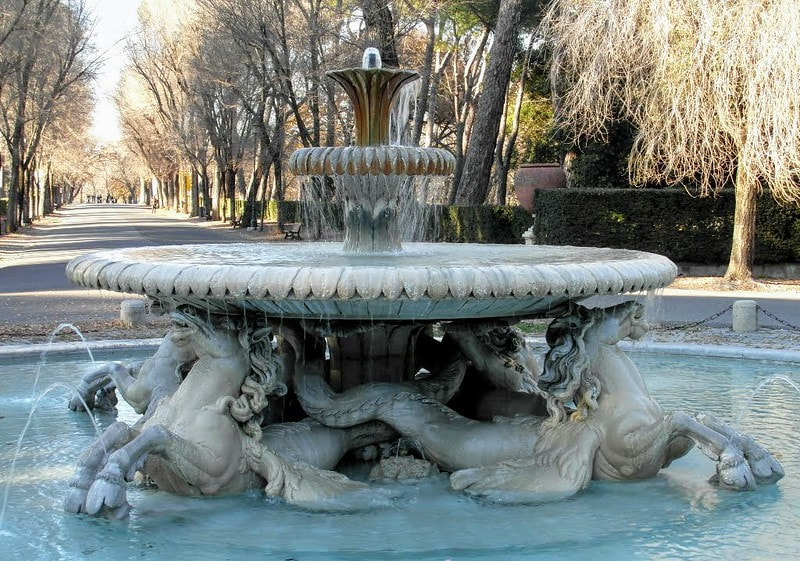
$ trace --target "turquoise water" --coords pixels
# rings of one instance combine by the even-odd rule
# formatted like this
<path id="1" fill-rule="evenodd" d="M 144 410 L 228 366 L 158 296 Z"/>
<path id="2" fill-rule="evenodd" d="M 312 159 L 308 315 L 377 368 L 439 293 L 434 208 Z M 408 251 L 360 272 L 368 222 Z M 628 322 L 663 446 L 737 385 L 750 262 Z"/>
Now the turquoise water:
<path id="1" fill-rule="evenodd" d="M 683 559 L 795 559 L 800 544 L 800 395 L 781 379 L 767 383 L 750 402 L 752 391 L 762 381 L 781 375 L 800 385 L 799 365 L 739 360 L 634 354 L 633 358 L 647 379 L 648 387 L 667 409 L 708 410 L 729 421 L 741 417 L 741 429 L 749 432 L 778 456 L 788 475 L 776 485 L 742 493 L 717 490 L 706 483 L 715 467 L 696 450 L 647 482 L 594 483 L 570 500 L 545 505 L 499 506 L 449 492 L 445 476 L 414 483 L 396 483 L 379 488 L 371 506 L 347 512 L 311 512 L 266 499 L 259 493 L 223 498 L 181 498 L 155 490 L 131 487 L 128 498 L 134 509 L 128 521 L 115 522 L 65 514 L 61 506 L 77 457 L 96 436 L 87 415 L 69 412 L 67 392 L 59 387 L 41 399 L 25 437 L 9 489 L 8 503 L 0 531 L 0 559 L 149 559 L 384 560 Z M 0 481 L 7 482 L 17 440 L 33 403 L 31 392 L 36 364 L 13 363 L 0 367 Z M 75 383 L 88 366 L 82 361 L 50 362 L 42 370 L 39 389 L 56 382 Z M 104 427 L 118 419 L 132 422 L 137 416 L 125 406 L 117 414 L 98 414 L 99 424 Z"/>

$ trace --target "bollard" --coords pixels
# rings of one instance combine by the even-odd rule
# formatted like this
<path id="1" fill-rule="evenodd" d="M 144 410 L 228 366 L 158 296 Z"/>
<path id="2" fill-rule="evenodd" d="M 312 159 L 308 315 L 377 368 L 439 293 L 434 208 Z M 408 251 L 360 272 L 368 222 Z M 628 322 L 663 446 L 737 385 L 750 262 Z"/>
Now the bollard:
<path id="1" fill-rule="evenodd" d="M 121 321 L 128 327 L 133 327 L 141 325 L 145 323 L 145 306 L 146 302 L 143 300 L 126 300 L 121 303 L 120 314 Z"/>
<path id="2" fill-rule="evenodd" d="M 535 245 L 536 243 L 535 239 L 535 235 L 533 231 L 533 226 L 532 226 L 521 235 L 524 240 L 525 245 Z"/>
<path id="3" fill-rule="evenodd" d="M 739 300 L 734 302 L 732 310 L 732 329 L 736 332 L 750 332 L 758 329 L 758 316 L 757 303 L 752 300 Z"/>

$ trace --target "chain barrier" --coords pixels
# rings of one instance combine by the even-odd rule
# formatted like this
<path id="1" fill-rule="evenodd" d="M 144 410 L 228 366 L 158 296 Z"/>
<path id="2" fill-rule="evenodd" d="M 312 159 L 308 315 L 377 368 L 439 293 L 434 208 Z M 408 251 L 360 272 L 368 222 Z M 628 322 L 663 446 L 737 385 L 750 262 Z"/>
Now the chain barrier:
<path id="1" fill-rule="evenodd" d="M 756 307 L 767 316 L 774 320 L 780 324 L 794 330 L 800 330 L 800 326 L 794 325 L 782 319 L 771 313 L 765 309 L 761 306 L 757 304 Z"/>
<path id="2" fill-rule="evenodd" d="M 675 326 L 670 326 L 662 328 L 667 331 L 682 329 L 699 326 L 700 325 L 706 323 L 719 317 L 733 308 L 732 304 L 722 310 L 705 318 L 701 320 Z"/>
<path id="3" fill-rule="evenodd" d="M 718 318 L 733 308 L 732 304 L 720 311 L 701 320 L 674 326 L 669 326 L 663 327 L 663 330 L 667 331 L 683 329 L 699 326 Z M 800 330 L 800 327 L 778 317 L 761 306 L 757 304 L 756 307 L 759 310 L 765 315 L 780 324 L 794 330 Z"/>

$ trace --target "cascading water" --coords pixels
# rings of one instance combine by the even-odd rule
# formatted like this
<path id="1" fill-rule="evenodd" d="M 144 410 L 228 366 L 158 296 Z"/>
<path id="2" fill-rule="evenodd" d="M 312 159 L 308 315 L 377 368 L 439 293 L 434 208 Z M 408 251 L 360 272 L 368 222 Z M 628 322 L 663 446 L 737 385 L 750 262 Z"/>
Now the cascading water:
<path id="1" fill-rule="evenodd" d="M 444 150 L 406 146 L 401 145 L 408 123 L 411 99 L 417 95 L 411 86 L 420 78 L 415 72 L 383 69 L 378 51 L 369 48 L 364 54 L 362 68 L 330 71 L 326 74 L 339 83 L 349 96 L 355 113 L 356 146 L 340 148 L 328 147 L 299 149 L 290 158 L 290 168 L 296 175 L 317 176 L 322 179 L 311 179 L 315 186 L 326 184 L 325 176 L 331 177 L 336 190 L 336 197 L 342 204 L 344 228 L 344 250 L 356 253 L 394 252 L 401 251 L 403 238 L 414 237 L 413 233 L 404 235 L 403 228 L 419 227 L 421 220 L 414 218 L 419 214 L 421 206 L 414 192 L 412 179 L 416 176 L 449 175 L 455 166 L 453 156 Z M 398 219 L 408 211 L 412 218 Z"/>

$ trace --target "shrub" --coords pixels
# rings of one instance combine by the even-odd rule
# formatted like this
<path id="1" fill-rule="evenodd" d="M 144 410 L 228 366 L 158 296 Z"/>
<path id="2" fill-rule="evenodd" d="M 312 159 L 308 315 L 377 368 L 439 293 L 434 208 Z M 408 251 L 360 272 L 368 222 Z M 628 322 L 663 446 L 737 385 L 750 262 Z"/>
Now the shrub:
<path id="1" fill-rule="evenodd" d="M 681 189 L 564 189 L 538 191 L 535 201 L 535 234 L 538 242 L 544 244 L 626 248 L 659 253 L 675 261 L 722 265 L 728 261 L 732 240 L 734 206 L 735 202 L 733 190 L 724 191 L 717 197 L 694 198 Z M 768 194 L 758 200 L 755 258 L 758 264 L 800 261 L 800 208 L 779 206 Z"/>
<path id="2" fill-rule="evenodd" d="M 522 234 L 533 222 L 531 215 L 520 206 L 479 205 L 475 206 L 447 206 L 439 205 L 431 208 L 427 238 L 436 241 L 466 243 L 501 243 L 506 244 L 523 243 Z"/>

